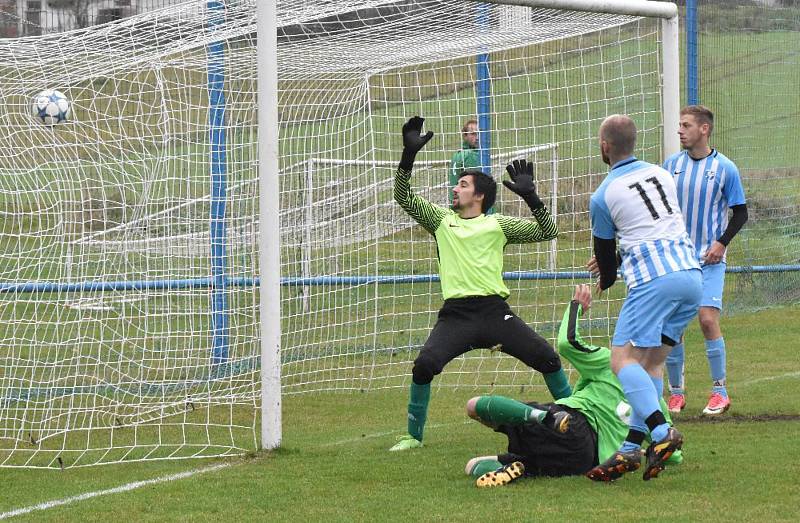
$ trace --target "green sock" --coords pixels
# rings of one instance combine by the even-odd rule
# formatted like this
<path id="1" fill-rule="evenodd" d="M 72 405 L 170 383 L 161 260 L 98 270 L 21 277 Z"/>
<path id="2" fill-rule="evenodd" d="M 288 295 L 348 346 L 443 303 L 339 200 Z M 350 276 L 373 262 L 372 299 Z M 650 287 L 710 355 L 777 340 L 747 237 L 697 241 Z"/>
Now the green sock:
<path id="1" fill-rule="evenodd" d="M 430 399 L 430 383 L 422 385 L 418 384 L 412 382 L 410 389 L 410 398 L 408 406 L 408 433 L 420 442 L 422 438 L 427 415 L 428 404 Z"/>
<path id="2" fill-rule="evenodd" d="M 673 425 L 671 416 L 670 415 L 667 404 L 662 395 L 659 395 L 659 404 L 661 411 L 664 415 L 667 422 L 671 425 Z"/>
<path id="3" fill-rule="evenodd" d="M 532 420 L 541 423 L 547 413 L 546 411 L 540 410 L 515 400 L 501 396 L 481 396 L 476 403 L 476 412 L 481 419 L 493 425 L 500 425 L 504 424 L 513 425 L 519 425 L 527 423 Z"/>
<path id="4" fill-rule="evenodd" d="M 480 460 L 470 471 L 470 475 L 475 478 L 477 478 L 488 472 L 492 472 L 496 470 L 502 466 L 502 463 L 496 460 L 492 459 Z"/>
<path id="5" fill-rule="evenodd" d="M 551 373 L 543 374 L 545 382 L 551 394 L 555 400 L 571 396 L 572 391 L 563 368 Z"/>

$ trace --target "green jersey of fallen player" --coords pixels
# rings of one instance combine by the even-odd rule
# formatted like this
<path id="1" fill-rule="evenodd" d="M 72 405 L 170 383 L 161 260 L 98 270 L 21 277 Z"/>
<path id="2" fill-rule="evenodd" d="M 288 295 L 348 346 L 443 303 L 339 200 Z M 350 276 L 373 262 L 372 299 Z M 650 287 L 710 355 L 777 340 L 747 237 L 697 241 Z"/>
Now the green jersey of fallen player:
<path id="1" fill-rule="evenodd" d="M 571 396 L 557 400 L 556 403 L 580 410 L 597 433 L 598 458 L 601 463 L 610 457 L 617 449 L 628 433 L 627 419 L 631 411 L 621 386 L 610 365 L 611 350 L 607 348 L 589 344 L 580 337 L 578 324 L 583 312 L 580 304 L 573 300 L 565 312 L 558 334 L 558 351 L 560 356 L 567 359 L 579 374 L 579 378 L 573 389 Z M 671 420 L 663 399 L 661 399 L 661 408 L 670 424 Z"/>

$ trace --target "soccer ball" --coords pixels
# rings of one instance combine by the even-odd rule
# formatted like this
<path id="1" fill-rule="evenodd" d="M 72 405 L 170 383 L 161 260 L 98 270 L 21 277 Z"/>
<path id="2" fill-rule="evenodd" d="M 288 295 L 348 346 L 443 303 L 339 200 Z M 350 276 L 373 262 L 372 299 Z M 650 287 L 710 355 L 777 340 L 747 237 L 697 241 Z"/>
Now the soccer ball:
<path id="1" fill-rule="evenodd" d="M 71 114 L 71 104 L 64 94 L 57 90 L 51 90 L 49 89 L 41 92 L 34 98 L 32 108 L 33 116 L 41 123 L 51 126 L 63 121 L 68 120 Z"/>
<path id="2" fill-rule="evenodd" d="M 616 413 L 619 418 L 623 423 L 628 424 L 632 413 L 632 409 L 630 405 L 624 400 L 619 402 L 616 408 Z"/>

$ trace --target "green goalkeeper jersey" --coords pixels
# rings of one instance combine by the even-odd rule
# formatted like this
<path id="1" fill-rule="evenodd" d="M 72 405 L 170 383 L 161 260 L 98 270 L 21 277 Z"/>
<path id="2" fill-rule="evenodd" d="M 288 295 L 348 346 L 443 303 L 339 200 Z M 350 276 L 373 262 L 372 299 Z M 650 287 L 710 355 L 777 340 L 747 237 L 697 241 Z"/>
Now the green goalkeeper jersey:
<path id="1" fill-rule="evenodd" d="M 505 298 L 510 295 L 502 277 L 504 247 L 510 243 L 528 243 L 548 240 L 557 237 L 558 230 L 548 210 L 542 207 L 533 211 L 536 221 L 522 219 L 495 214 L 489 215 L 482 214 L 475 218 L 463 219 L 454 211 L 434 204 L 412 192 L 410 184 L 410 173 L 399 168 L 395 177 L 394 198 L 408 214 L 434 236 L 437 246 L 441 286 L 444 299 L 478 296 L 498 295 Z"/>
<path id="2" fill-rule="evenodd" d="M 571 396 L 557 400 L 556 403 L 580 410 L 597 433 L 598 460 L 602 463 L 614 453 L 628 434 L 627 418 L 631 411 L 621 386 L 610 365 L 611 349 L 588 344 L 580 337 L 578 326 L 582 311 L 582 306 L 573 300 L 566 310 L 560 326 L 558 337 L 558 351 L 560 356 L 566 358 L 579 374 L 579 378 L 573 389 Z M 671 420 L 662 398 L 661 406 L 667 420 L 671 424 Z"/>

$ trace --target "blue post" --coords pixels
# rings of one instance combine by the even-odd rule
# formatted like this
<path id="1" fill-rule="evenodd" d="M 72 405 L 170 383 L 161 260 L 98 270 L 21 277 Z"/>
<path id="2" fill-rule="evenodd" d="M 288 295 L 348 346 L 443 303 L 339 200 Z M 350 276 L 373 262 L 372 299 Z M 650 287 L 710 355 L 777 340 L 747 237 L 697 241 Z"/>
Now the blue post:
<path id="1" fill-rule="evenodd" d="M 227 290 L 226 259 L 226 223 L 225 219 L 227 187 L 225 111 L 225 95 L 224 90 L 225 70 L 224 65 L 225 55 L 224 42 L 215 42 L 208 45 L 208 77 L 210 164 L 211 191 L 210 202 L 210 246 L 211 278 L 213 285 L 211 293 L 212 347 L 212 364 L 216 365 L 227 362 L 229 350 L 229 316 Z M 225 6 L 222 0 L 209 0 L 207 3 L 209 27 L 212 31 L 225 22 Z"/>
<path id="2" fill-rule="evenodd" d="M 699 93 L 698 56 L 697 5 L 697 0 L 686 0 L 686 62 L 687 72 L 686 76 L 687 82 L 687 101 L 688 105 L 694 105 L 699 104 Z"/>
<path id="3" fill-rule="evenodd" d="M 482 53 L 477 56 L 476 67 L 476 88 L 477 110 L 479 133 L 479 150 L 481 170 L 491 176 L 491 137 L 490 133 L 491 127 L 491 85 L 488 53 Z M 486 3 L 482 3 L 478 5 L 477 21 L 480 28 L 488 27 L 489 20 L 491 5 Z"/>

